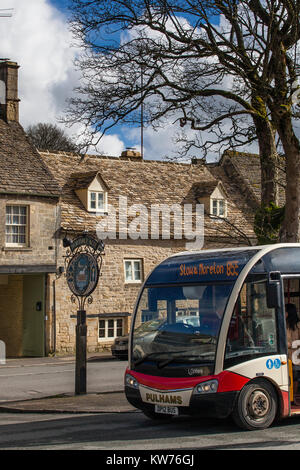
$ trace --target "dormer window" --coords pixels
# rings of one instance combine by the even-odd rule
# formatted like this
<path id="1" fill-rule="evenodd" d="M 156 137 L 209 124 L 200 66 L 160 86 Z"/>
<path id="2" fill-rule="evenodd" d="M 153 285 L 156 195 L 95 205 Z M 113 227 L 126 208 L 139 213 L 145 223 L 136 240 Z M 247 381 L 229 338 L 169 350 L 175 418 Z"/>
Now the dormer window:
<path id="1" fill-rule="evenodd" d="M 193 185 L 193 189 L 197 202 L 204 205 L 205 214 L 207 214 L 211 218 L 216 220 L 221 219 L 227 218 L 227 195 L 225 191 L 221 182 L 217 180 L 213 180 L 211 181 L 203 181 L 199 183 Z"/>
<path id="2" fill-rule="evenodd" d="M 87 211 L 93 213 L 106 213 L 108 209 L 108 191 L 109 189 L 107 185 L 104 181 L 99 172 L 95 171 L 90 171 L 92 172 L 72 174 L 72 178 L 74 178 L 74 189 L 76 194 L 79 198 Z"/>

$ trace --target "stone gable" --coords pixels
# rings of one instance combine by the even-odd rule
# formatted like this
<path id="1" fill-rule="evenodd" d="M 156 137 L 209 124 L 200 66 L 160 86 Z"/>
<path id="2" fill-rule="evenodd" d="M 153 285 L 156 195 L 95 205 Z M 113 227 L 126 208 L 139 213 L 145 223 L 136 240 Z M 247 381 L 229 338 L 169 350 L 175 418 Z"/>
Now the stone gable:
<path id="1" fill-rule="evenodd" d="M 248 204 L 255 208 L 259 207 L 261 199 L 261 172 L 259 155 L 250 153 L 231 151 L 225 151 L 219 164 L 229 176 L 234 178 L 240 185 L 241 189 L 245 192 L 247 198 Z M 285 164 L 284 157 L 279 156 L 277 171 L 278 195 L 278 204 L 281 206 L 285 204 Z"/>
<path id="2" fill-rule="evenodd" d="M 6 122 L 0 119 L 0 193 L 11 194 L 28 194 L 57 198 L 60 192 L 59 188 L 54 178 L 36 150 L 29 142 L 23 129 L 18 122 Z"/>

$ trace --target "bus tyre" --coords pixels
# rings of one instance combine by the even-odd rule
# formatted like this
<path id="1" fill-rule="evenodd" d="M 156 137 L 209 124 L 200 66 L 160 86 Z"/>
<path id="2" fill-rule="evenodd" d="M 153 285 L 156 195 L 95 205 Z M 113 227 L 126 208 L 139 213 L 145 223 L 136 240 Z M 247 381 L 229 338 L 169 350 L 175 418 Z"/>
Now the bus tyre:
<path id="1" fill-rule="evenodd" d="M 262 382 L 254 382 L 250 383 L 243 388 L 240 393 L 235 406 L 232 416 L 236 424 L 243 429 L 252 430 L 264 429 L 269 427 L 274 420 L 277 412 L 277 396 L 273 386 L 266 381 Z"/>

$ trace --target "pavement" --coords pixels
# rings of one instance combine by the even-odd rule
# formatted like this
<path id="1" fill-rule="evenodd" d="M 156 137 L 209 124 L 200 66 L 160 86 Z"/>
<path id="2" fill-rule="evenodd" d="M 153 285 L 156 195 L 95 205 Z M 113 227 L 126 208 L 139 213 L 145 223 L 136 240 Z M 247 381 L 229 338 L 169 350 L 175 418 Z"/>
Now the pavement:
<path id="1" fill-rule="evenodd" d="M 73 394 L 63 394 L 41 398 L 18 401 L 8 401 L 0 404 L 0 412 L 45 413 L 119 413 L 138 412 L 128 403 L 123 389 L 118 389 L 107 392 L 99 393 L 89 393 L 77 395 Z M 25 358 L 7 359 L 4 367 L 31 366 L 45 364 L 52 364 L 66 362 L 75 361 L 74 356 L 56 356 L 54 357 L 32 358 Z M 112 360 L 115 360 L 110 353 L 93 353 L 87 356 L 87 362 Z"/>

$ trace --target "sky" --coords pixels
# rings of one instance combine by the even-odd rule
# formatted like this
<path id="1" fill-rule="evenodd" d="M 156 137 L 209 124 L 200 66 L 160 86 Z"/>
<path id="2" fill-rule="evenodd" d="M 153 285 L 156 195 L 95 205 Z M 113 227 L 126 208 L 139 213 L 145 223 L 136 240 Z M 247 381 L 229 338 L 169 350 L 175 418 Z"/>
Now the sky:
<path id="1" fill-rule="evenodd" d="M 13 8 L 12 17 L 0 17 L 0 58 L 8 58 L 19 63 L 20 122 L 25 130 L 28 126 L 41 122 L 56 124 L 76 140 L 81 130 L 80 126 L 69 128 L 62 125 L 58 120 L 65 115 L 66 99 L 71 96 L 73 90 L 78 84 L 79 77 L 74 66 L 74 60 L 78 51 L 72 45 L 72 37 L 68 27 L 64 0 L 1 0 L 1 9 L 8 9 Z M 114 131 L 109 135 L 104 137 L 97 149 L 93 149 L 93 153 L 101 153 L 118 157 L 128 144 Z"/>
<path id="2" fill-rule="evenodd" d="M 79 51 L 73 44 L 73 39 L 68 27 L 68 11 L 66 7 L 68 0 L 1 0 L 0 9 L 13 9 L 12 18 L 0 17 L 0 58 L 7 58 L 18 63 L 20 67 L 19 76 L 20 121 L 25 130 L 29 126 L 41 122 L 59 125 L 62 129 L 76 141 L 82 130 L 80 125 L 65 127 L 58 120 L 64 116 L 67 105 L 66 101 L 72 94 L 74 88 L 79 85 L 79 76 L 74 66 L 74 60 Z M 170 122 L 157 131 L 150 128 L 144 129 L 144 158 L 153 160 L 176 157 L 176 145 L 173 138 L 180 130 L 179 126 Z M 112 156 L 120 156 L 122 151 L 129 147 L 133 147 L 140 151 L 141 137 L 140 127 L 135 129 L 119 126 L 112 129 L 100 141 L 96 148 L 91 148 L 88 153 L 101 153 Z M 194 149 L 189 156 L 203 157 Z M 190 134 L 195 131 L 187 130 Z"/>
<path id="3" fill-rule="evenodd" d="M 24 129 L 40 122 L 59 125 L 65 132 L 76 140 L 82 129 L 78 124 L 70 128 L 62 125 L 59 120 L 64 115 L 67 104 L 66 99 L 71 96 L 73 90 L 79 83 L 79 76 L 74 67 L 74 60 L 78 51 L 73 45 L 72 37 L 68 28 L 66 0 L 1 0 L 1 9 L 9 9 L 13 8 L 12 17 L 0 17 L 0 58 L 7 58 L 18 63 L 20 67 L 19 74 L 20 122 Z M 105 135 L 96 148 L 90 149 L 89 153 L 102 153 L 113 156 L 120 156 L 122 151 L 129 147 L 134 147 L 140 151 L 141 135 L 140 129 L 129 129 L 122 126 L 111 130 L 109 135 Z M 173 134 L 178 131 L 171 124 L 158 132 L 151 129 L 144 130 L 144 158 L 156 160 L 174 156 Z"/>

